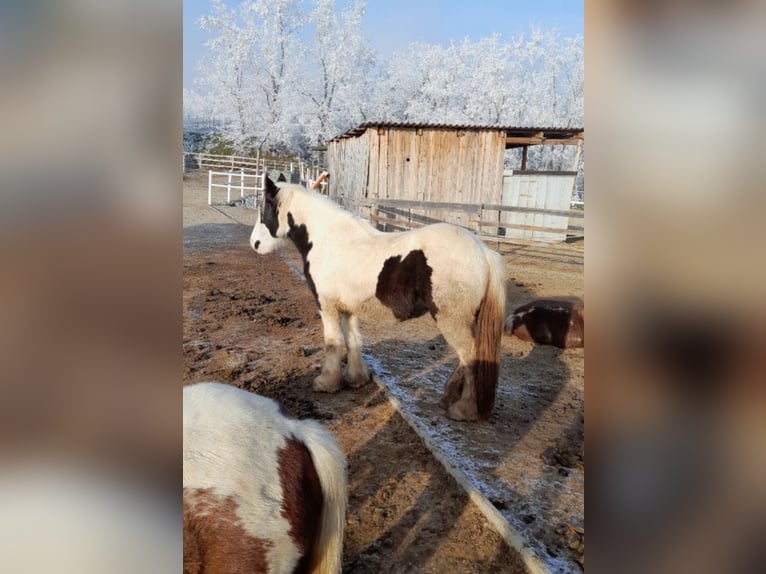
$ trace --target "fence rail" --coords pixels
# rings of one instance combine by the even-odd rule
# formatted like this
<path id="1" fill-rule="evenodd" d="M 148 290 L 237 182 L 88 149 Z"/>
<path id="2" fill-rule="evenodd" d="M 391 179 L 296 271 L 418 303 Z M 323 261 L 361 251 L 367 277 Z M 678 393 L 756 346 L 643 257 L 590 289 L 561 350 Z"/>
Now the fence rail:
<path id="1" fill-rule="evenodd" d="M 183 171 L 198 169 L 203 170 L 231 170 L 244 171 L 248 173 L 263 173 L 267 171 L 277 171 L 285 173 L 295 174 L 302 183 L 317 179 L 323 168 L 311 165 L 299 158 L 286 159 L 261 157 L 250 157 L 204 153 L 184 152 L 182 157 Z"/>
<path id="2" fill-rule="evenodd" d="M 240 191 L 240 197 L 244 197 L 246 191 L 253 191 L 255 196 L 264 191 L 265 186 L 265 173 L 246 173 L 243 168 L 238 172 L 231 171 L 222 172 L 218 172 L 211 170 L 208 173 L 208 205 L 213 205 L 213 188 L 225 188 L 227 191 L 227 203 L 231 203 L 231 193 L 232 189 Z M 225 178 L 225 183 L 219 182 L 215 182 L 216 178 Z M 246 180 L 252 180 L 252 185 L 245 185 Z"/>
<path id="3" fill-rule="evenodd" d="M 584 238 L 584 209 L 556 210 L 540 208 L 491 204 L 470 204 L 446 202 L 425 202 L 410 200 L 382 199 L 373 199 L 359 202 L 357 211 L 366 210 L 366 216 L 375 224 L 398 229 L 411 229 L 450 218 L 436 218 L 432 216 L 434 210 L 461 213 L 463 218 L 468 218 L 462 226 L 470 230 L 486 241 L 495 241 L 499 243 L 514 243 L 520 239 L 506 236 L 507 230 L 558 234 L 570 241 Z M 503 221 L 502 213 L 510 213 L 532 214 L 546 216 L 558 216 L 567 218 L 561 227 L 553 227 L 549 225 L 533 225 Z"/>
<path id="4" fill-rule="evenodd" d="M 389 207 L 412 208 L 425 210 L 428 209 L 444 209 L 469 212 L 488 211 L 514 212 L 527 213 L 534 213 L 546 215 L 556 215 L 577 218 L 584 218 L 584 211 L 580 210 L 553 210 L 549 209 L 515 206 L 511 206 L 496 204 L 469 204 L 445 202 L 425 202 L 409 200 L 375 199 L 364 202 L 360 202 L 359 206 L 366 207 Z"/>

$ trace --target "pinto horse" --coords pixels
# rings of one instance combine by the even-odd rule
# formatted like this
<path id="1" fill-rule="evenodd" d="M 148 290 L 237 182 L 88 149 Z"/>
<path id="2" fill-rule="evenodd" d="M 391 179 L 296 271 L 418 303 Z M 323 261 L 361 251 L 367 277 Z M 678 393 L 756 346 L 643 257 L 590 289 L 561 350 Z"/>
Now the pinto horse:
<path id="1" fill-rule="evenodd" d="M 584 347 L 584 302 L 578 298 L 571 298 L 541 299 L 535 300 L 517 308 L 507 317 L 504 329 L 505 333 L 514 335 L 523 340 L 534 342 L 541 345 L 552 345 L 562 348 Z"/>
<path id="2" fill-rule="evenodd" d="M 264 195 L 250 239 L 251 246 L 257 253 L 270 253 L 291 239 L 302 256 L 306 281 L 319 306 L 324 331 L 325 357 L 321 373 L 313 382 L 314 391 L 337 392 L 343 385 L 341 368 L 344 349 L 348 352 L 347 383 L 354 388 L 370 381 L 369 370 L 362 357 L 358 314 L 361 310 L 383 305 L 399 322 L 429 313 L 447 342 L 458 356 L 458 365 L 447 379 L 440 404 L 454 420 L 487 421 L 491 415 L 498 381 L 500 349 L 505 313 L 505 270 L 501 257 L 468 231 L 454 225 L 439 223 L 404 232 L 383 233 L 326 198 L 299 185 L 276 185 L 266 177 Z"/>
<path id="3" fill-rule="evenodd" d="M 200 383 L 183 388 L 183 512 L 184 574 L 219 573 L 340 573 L 347 492 L 346 466 L 344 457 L 333 437 L 318 422 L 293 420 L 282 415 L 274 401 L 222 383 Z"/>

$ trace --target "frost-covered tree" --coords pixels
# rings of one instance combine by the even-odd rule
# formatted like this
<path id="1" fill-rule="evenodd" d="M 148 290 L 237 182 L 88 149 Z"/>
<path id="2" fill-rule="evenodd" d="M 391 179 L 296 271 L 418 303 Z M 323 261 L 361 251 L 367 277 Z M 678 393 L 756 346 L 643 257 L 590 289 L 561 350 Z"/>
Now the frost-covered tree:
<path id="1" fill-rule="evenodd" d="M 232 9 L 220 0 L 212 0 L 212 14 L 201 19 L 200 25 L 216 35 L 209 41 L 210 55 L 204 65 L 204 76 L 198 88 L 204 96 L 185 94 L 185 110 L 202 110 L 223 125 L 224 135 L 240 151 L 256 148 L 271 151 L 305 152 L 309 144 L 321 143 L 367 120 L 567 127 L 583 125 L 583 38 L 564 38 L 557 32 L 537 29 L 508 41 L 497 35 L 476 40 L 467 39 L 444 46 L 416 42 L 384 63 L 367 47 L 361 33 L 365 4 L 359 0 L 314 0 L 310 3 L 297 0 L 248 0 Z M 530 147 L 528 162 L 531 168 L 568 169 L 573 161 L 571 148 Z"/>
<path id="2" fill-rule="evenodd" d="M 214 103 L 210 97 L 200 93 L 194 89 L 190 90 L 185 88 L 183 90 L 183 116 L 184 126 L 196 127 L 198 126 L 207 127 L 216 125 L 216 116 Z"/>
<path id="3" fill-rule="evenodd" d="M 295 120 L 294 92 L 290 88 L 297 63 L 297 32 L 302 24 L 302 15 L 295 0 L 259 0 L 243 3 L 236 9 L 230 8 L 220 0 L 212 0 L 213 14 L 200 19 L 201 27 L 217 34 L 208 44 L 212 56 L 205 64 L 202 86 L 216 101 L 216 113 L 225 124 L 224 135 L 231 140 L 238 151 L 254 148 L 276 150 L 284 150 L 300 144 L 301 135 Z"/>
<path id="4" fill-rule="evenodd" d="M 366 3 L 356 0 L 338 12 L 335 0 L 315 0 L 313 9 L 309 15 L 309 20 L 313 33 L 312 41 L 304 47 L 306 67 L 301 83 L 300 91 L 305 98 L 306 106 L 302 114 L 304 127 L 312 143 L 320 143 L 365 120 L 367 116 L 367 104 L 375 67 L 375 58 L 361 36 L 361 26 Z"/>
<path id="5" fill-rule="evenodd" d="M 534 126 L 571 127 L 583 125 L 584 116 L 583 51 L 582 37 L 568 38 L 563 39 L 557 31 L 545 31 L 533 29 L 528 40 L 518 45 L 519 54 L 524 60 L 525 78 L 522 100 L 525 113 L 516 117 L 516 122 Z M 556 169 L 572 169 L 576 150 L 571 146 L 534 146 L 529 149 L 528 164 L 530 168 L 547 170 Z"/>
<path id="6" fill-rule="evenodd" d="M 296 0 L 257 0 L 249 4 L 249 10 L 254 14 L 256 26 L 255 43 L 257 50 L 257 61 L 254 80 L 262 99 L 263 109 L 260 119 L 260 146 L 266 145 L 271 151 L 283 151 L 300 147 L 304 142 L 298 121 L 299 105 L 295 88 L 299 78 L 298 74 L 300 42 L 297 34 L 305 22 L 305 17 Z"/>
<path id="7" fill-rule="evenodd" d="M 211 53 L 210 59 L 203 65 L 204 75 L 201 83 L 214 102 L 214 112 L 223 125 L 225 135 L 231 139 L 237 149 L 241 149 L 252 135 L 254 127 L 254 108 L 255 101 L 252 84 L 249 80 L 253 63 L 252 38 L 253 32 L 240 22 L 236 11 L 230 8 L 220 0 L 212 0 L 213 14 L 200 19 L 200 26 L 204 29 L 219 34 L 207 43 Z"/>
<path id="8" fill-rule="evenodd" d="M 487 124 L 565 126 L 582 125 L 582 39 L 561 39 L 558 33 L 533 30 L 529 38 L 521 37 L 505 44 L 498 35 L 474 41 L 466 39 L 461 43 L 444 46 L 414 43 L 403 53 L 396 53 L 387 69 L 386 86 L 381 96 L 388 118 L 425 122 L 467 122 Z"/>

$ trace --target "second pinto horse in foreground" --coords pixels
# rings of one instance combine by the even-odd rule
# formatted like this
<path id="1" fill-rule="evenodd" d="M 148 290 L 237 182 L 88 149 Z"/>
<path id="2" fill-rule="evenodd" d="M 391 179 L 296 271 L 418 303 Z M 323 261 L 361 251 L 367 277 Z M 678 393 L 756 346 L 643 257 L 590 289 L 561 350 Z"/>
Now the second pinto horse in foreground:
<path id="1" fill-rule="evenodd" d="M 348 212 L 325 197 L 293 184 L 276 185 L 266 177 L 264 198 L 250 240 L 251 247 L 258 253 L 271 253 L 287 240 L 291 240 L 302 256 L 306 281 L 318 304 L 323 325 L 326 355 L 321 373 L 314 381 L 314 390 L 332 392 L 341 389 L 343 381 L 341 369 L 344 350 L 348 351 L 347 381 L 353 387 L 370 381 L 369 369 L 362 358 L 358 311 L 371 305 L 384 305 L 400 322 L 430 313 L 448 343 L 457 355 L 459 363 L 447 380 L 440 404 L 446 409 L 449 417 L 457 420 L 486 421 L 491 417 L 499 374 L 500 346 L 505 316 L 505 270 L 501 257 L 468 231 L 446 223 L 440 223 L 405 232 L 385 233 L 374 228 L 366 221 Z"/>

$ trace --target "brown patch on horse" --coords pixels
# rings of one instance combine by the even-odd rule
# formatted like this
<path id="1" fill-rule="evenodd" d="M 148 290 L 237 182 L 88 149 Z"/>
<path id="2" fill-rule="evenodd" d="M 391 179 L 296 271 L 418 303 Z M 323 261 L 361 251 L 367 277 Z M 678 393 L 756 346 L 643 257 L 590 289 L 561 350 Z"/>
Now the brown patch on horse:
<path id="1" fill-rule="evenodd" d="M 505 331 L 516 336 L 521 339 L 534 342 L 543 345 L 553 345 L 561 348 L 584 347 L 584 303 L 578 299 L 539 299 L 518 307 L 506 321 Z"/>
<path id="2" fill-rule="evenodd" d="M 310 241 L 308 231 L 305 224 L 295 225 L 295 219 L 290 211 L 287 215 L 289 229 L 287 237 L 291 239 L 301 255 L 304 265 L 304 275 L 309 288 L 315 300 L 320 307 L 316 287 L 310 272 L 310 263 L 307 258 L 309 252 L 313 246 L 313 242 Z"/>
<path id="3" fill-rule="evenodd" d="M 238 504 L 232 496 L 218 496 L 212 493 L 212 489 L 185 489 L 183 491 L 183 574 L 245 574 L 268 571 L 267 550 L 274 544 L 270 541 L 258 538 L 246 532 L 237 513 Z"/>
<path id="4" fill-rule="evenodd" d="M 318 475 L 308 448 L 301 442 L 292 438 L 287 440 L 285 447 L 278 451 L 278 467 L 282 492 L 282 515 L 290 525 L 289 535 L 303 554 L 294 571 L 295 574 L 312 572 L 318 561 L 318 544 L 321 526 L 324 497 Z"/>
<path id="5" fill-rule="evenodd" d="M 403 260 L 400 255 L 388 258 L 385 262 L 379 274 L 376 289 L 376 297 L 382 304 L 391 309 L 395 317 L 401 321 L 413 318 L 419 317 L 429 311 L 433 318 L 438 311 L 432 297 L 432 286 L 431 279 L 432 269 L 428 264 L 423 250 L 412 250 Z"/>
<path id="6" fill-rule="evenodd" d="M 499 374 L 500 353 L 504 319 L 503 314 L 504 301 L 498 301 L 490 292 L 491 285 L 487 285 L 487 290 L 476 314 L 474 325 L 475 336 L 474 341 L 475 349 L 474 360 L 469 366 L 473 374 L 476 395 L 478 420 L 484 423 L 490 419 L 494 404 Z"/>

